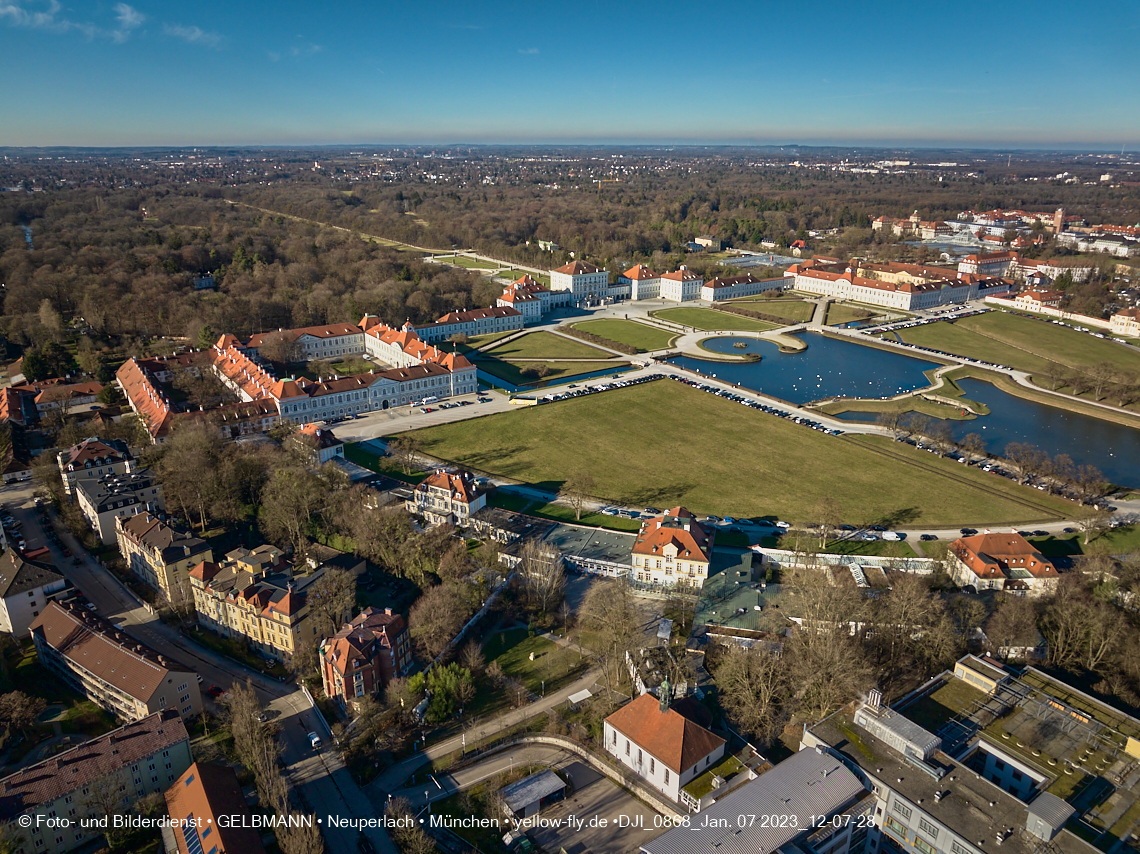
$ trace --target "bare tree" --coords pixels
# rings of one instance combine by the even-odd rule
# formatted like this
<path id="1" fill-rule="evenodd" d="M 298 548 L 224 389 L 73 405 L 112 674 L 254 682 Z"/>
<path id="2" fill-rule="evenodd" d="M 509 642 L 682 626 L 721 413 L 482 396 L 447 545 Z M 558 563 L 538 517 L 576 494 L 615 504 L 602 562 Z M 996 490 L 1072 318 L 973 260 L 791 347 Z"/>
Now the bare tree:
<path id="1" fill-rule="evenodd" d="M 563 599 L 565 584 L 565 573 L 561 554 L 547 544 L 532 538 L 525 542 L 520 552 L 520 561 L 518 572 L 529 605 L 540 613 L 549 615 Z"/>
<path id="2" fill-rule="evenodd" d="M 416 470 L 418 458 L 421 451 L 421 444 L 418 438 L 410 434 L 406 433 L 393 440 L 389 446 L 392 455 L 398 463 L 405 475 L 409 475 Z"/>
<path id="3" fill-rule="evenodd" d="M 1113 518 L 1113 511 L 1096 507 L 1087 507 L 1073 520 L 1074 524 L 1084 535 L 1084 545 L 1089 545 L 1091 538 L 1109 528 Z"/>
<path id="4" fill-rule="evenodd" d="M 435 659 L 444 650 L 459 631 L 472 611 L 468 603 L 452 584 L 440 584 L 425 591 L 412 607 L 408 617 L 411 636 L 426 658 Z"/>
<path id="5" fill-rule="evenodd" d="M 593 477 L 587 470 L 579 470 L 571 475 L 564 483 L 558 497 L 565 499 L 574 509 L 576 514 L 576 520 L 580 521 L 582 510 L 586 502 L 595 489 L 595 482 Z"/>
<path id="6" fill-rule="evenodd" d="M 640 631 L 639 619 L 627 584 L 623 580 L 609 579 L 594 581 L 583 600 L 579 613 L 581 626 L 595 635 L 597 646 L 595 651 L 607 683 L 612 688 L 616 686 L 624 661 L 625 653 L 636 644 Z"/>
<path id="7" fill-rule="evenodd" d="M 1005 449 L 1005 455 L 1018 469 L 1023 483 L 1027 482 L 1039 475 L 1048 467 L 1050 460 L 1048 455 L 1038 447 L 1027 443 L 1014 442 L 1007 445 Z"/>
<path id="8" fill-rule="evenodd" d="M 892 434 L 896 441 L 900 441 L 909 435 L 909 431 L 903 420 L 904 410 L 900 408 L 893 408 L 879 413 L 876 419 L 876 423 L 881 427 L 887 430 Z"/>
<path id="9" fill-rule="evenodd" d="M 0 720 L 7 724 L 10 728 L 17 729 L 27 735 L 27 730 L 35 724 L 38 717 L 46 708 L 46 701 L 42 698 L 30 696 L 21 691 L 14 691 L 0 695 Z"/>
<path id="10" fill-rule="evenodd" d="M 769 741 L 778 731 L 782 718 L 779 702 L 780 698 L 787 690 L 785 668 L 776 656 L 762 648 L 745 649 L 730 645 L 716 668 L 715 679 L 721 704 L 732 721 L 745 732 L 763 741 Z"/>
<path id="11" fill-rule="evenodd" d="M 257 349 L 259 356 L 281 365 L 289 365 L 298 363 L 304 360 L 303 348 L 299 345 L 299 336 L 294 335 L 289 331 L 282 330 L 266 335 Z"/>
<path id="12" fill-rule="evenodd" d="M 1036 621 L 1037 616 L 1033 604 L 1027 597 L 1006 596 L 998 607 L 984 624 L 984 630 L 993 652 L 1004 659 L 1010 658 L 1014 650 L 1035 645 L 1037 636 Z"/>
<path id="13" fill-rule="evenodd" d="M 830 494 L 823 497 L 818 504 L 814 515 L 819 532 L 819 545 L 821 549 L 825 546 L 827 540 L 842 521 L 842 510 L 836 499 Z"/>
<path id="14" fill-rule="evenodd" d="M 317 579 L 310 584 L 306 590 L 306 600 L 316 637 L 323 638 L 333 635 L 350 616 L 355 606 L 356 592 L 356 577 L 347 571 L 334 568 L 326 568 Z"/>
<path id="15" fill-rule="evenodd" d="M 321 854 L 324 850 L 324 844 L 320 829 L 317 825 L 302 821 L 298 821 L 280 825 L 275 831 L 276 838 L 282 854 Z M 281 812 L 281 814 L 290 818 L 301 818 L 301 814 L 295 811 Z"/>

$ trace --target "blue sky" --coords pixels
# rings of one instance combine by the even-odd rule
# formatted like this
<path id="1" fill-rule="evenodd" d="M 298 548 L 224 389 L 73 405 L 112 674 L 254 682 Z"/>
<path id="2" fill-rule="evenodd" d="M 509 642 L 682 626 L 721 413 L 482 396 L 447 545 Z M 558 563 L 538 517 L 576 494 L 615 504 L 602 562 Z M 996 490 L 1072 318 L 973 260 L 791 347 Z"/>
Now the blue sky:
<path id="1" fill-rule="evenodd" d="M 448 142 L 702 142 L 806 144 L 1140 147 L 1140 2 L 1038 2 L 905 4 L 894 2 L 592 2 L 564 4 L 419 0 L 365 3 L 240 0 L 172 3 L 147 0 L 0 0 L 0 145 L 184 145 Z"/>

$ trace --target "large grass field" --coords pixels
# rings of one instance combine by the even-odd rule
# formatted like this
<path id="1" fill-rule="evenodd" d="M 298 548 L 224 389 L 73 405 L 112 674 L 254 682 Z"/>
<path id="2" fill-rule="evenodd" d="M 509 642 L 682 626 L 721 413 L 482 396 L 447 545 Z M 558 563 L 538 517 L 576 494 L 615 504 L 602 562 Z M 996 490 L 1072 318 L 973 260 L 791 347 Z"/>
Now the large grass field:
<path id="1" fill-rule="evenodd" d="M 601 319 L 581 322 L 572 324 L 573 328 L 637 348 L 641 353 L 668 348 L 675 336 L 658 328 L 634 321 L 619 319 Z"/>
<path id="2" fill-rule="evenodd" d="M 947 323 L 930 324 L 901 331 L 903 340 L 957 354 L 986 360 L 1031 372 L 1043 372 L 1056 365 L 1072 368 L 1087 368 L 1100 362 L 1110 362 L 1125 370 L 1140 373 L 1140 353 L 1110 341 L 1096 338 L 1068 327 L 1008 313 L 995 311 Z"/>
<path id="3" fill-rule="evenodd" d="M 586 343 L 573 340 L 545 331 L 539 331 L 524 335 L 507 343 L 484 351 L 485 355 L 504 360 L 527 359 L 557 360 L 574 359 L 602 359 L 609 358 L 610 354 Z"/>
<path id="4" fill-rule="evenodd" d="M 810 321 L 815 310 L 815 304 L 796 299 L 789 299 L 751 297 L 737 299 L 730 301 L 731 305 L 748 310 L 760 312 L 784 318 L 790 324 Z"/>
<path id="5" fill-rule="evenodd" d="M 634 506 L 684 506 L 696 513 L 755 517 L 775 515 L 793 522 L 810 521 L 824 496 L 834 497 L 848 522 L 866 524 L 956 526 L 972 523 L 1007 524 L 1070 515 L 1070 503 L 986 474 L 885 439 L 830 437 L 673 382 L 664 380 L 621 390 L 429 428 L 417 432 L 426 453 L 556 492 L 570 474 L 582 469 L 593 473 L 598 497 Z"/>
<path id="6" fill-rule="evenodd" d="M 866 309 L 839 303 L 831 303 L 828 308 L 826 316 L 825 325 L 839 325 L 855 321 L 867 319 L 875 316 L 875 313 Z"/>
<path id="7" fill-rule="evenodd" d="M 707 331 L 727 331 L 731 330 L 760 331 L 777 328 L 776 324 L 706 308 L 673 308 L 652 312 L 654 316 L 676 323 Z"/>

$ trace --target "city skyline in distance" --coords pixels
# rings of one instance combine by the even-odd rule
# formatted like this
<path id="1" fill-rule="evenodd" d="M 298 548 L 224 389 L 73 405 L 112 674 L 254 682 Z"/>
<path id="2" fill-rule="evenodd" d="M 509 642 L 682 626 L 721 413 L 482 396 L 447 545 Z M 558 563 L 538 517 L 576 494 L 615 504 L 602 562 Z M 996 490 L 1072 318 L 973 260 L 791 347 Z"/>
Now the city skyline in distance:
<path id="1" fill-rule="evenodd" d="M 549 11 L 515 3 L 425 3 L 408 9 L 347 2 L 328 9 L 310 3 L 282 2 L 269 9 L 207 1 L 172 7 L 156 2 L 106 2 L 74 8 L 52 0 L 0 0 L 0 66 L 10 84 L 0 99 L 0 146 L 265 146 L 430 144 L 755 145 L 1127 151 L 1140 145 L 1140 57 L 1123 45 L 1140 24 L 1140 7 L 1116 1 L 1074 11 L 1056 2 L 964 12 L 815 3 L 808 14 L 791 4 L 731 3 L 706 11 L 678 4 L 585 4 Z"/>

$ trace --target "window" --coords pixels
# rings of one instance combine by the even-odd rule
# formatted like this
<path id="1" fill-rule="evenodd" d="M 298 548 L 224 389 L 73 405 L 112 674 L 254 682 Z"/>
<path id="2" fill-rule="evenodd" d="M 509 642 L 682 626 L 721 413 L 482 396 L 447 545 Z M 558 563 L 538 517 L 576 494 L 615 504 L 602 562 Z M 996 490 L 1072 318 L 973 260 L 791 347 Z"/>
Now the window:
<path id="1" fill-rule="evenodd" d="M 670 772 L 667 768 L 664 772 L 664 782 L 665 784 L 669 784 L 670 776 Z"/>
<path id="2" fill-rule="evenodd" d="M 612 733 L 612 742 L 615 746 L 617 743 L 617 733 L 615 729 Z"/>
<path id="3" fill-rule="evenodd" d="M 914 843 L 915 848 L 925 854 L 937 854 L 937 849 L 928 842 L 920 837 L 916 836 Z"/>
<path id="4" fill-rule="evenodd" d="M 908 820 L 912 817 L 912 809 L 905 805 L 896 798 L 893 803 L 893 809 L 904 818 Z"/>
<path id="5" fill-rule="evenodd" d="M 956 841 L 953 841 L 951 845 L 952 854 L 972 854 L 967 848 Z"/>
<path id="6" fill-rule="evenodd" d="M 630 743 L 628 739 L 627 738 L 625 745 L 625 754 L 630 757 Z"/>
<path id="7" fill-rule="evenodd" d="M 922 831 L 927 834 L 933 839 L 937 838 L 939 829 L 924 818 L 920 817 L 919 826 Z"/>
<path id="8" fill-rule="evenodd" d="M 655 773 L 655 759 L 651 757 L 650 762 L 650 766 L 649 771 L 651 775 Z"/>
<path id="9" fill-rule="evenodd" d="M 1000 759 L 995 759 L 995 768 L 1000 771 L 1005 769 L 1006 765 L 1004 761 Z"/>
<path id="10" fill-rule="evenodd" d="M 638 762 L 640 765 L 643 761 L 643 753 L 641 749 L 639 749 L 638 754 Z"/>
<path id="11" fill-rule="evenodd" d="M 906 828 L 899 822 L 894 817 L 888 816 L 885 821 L 885 827 L 906 839 Z"/>

